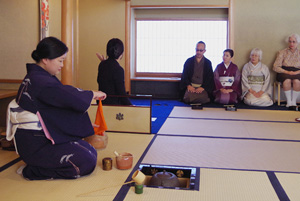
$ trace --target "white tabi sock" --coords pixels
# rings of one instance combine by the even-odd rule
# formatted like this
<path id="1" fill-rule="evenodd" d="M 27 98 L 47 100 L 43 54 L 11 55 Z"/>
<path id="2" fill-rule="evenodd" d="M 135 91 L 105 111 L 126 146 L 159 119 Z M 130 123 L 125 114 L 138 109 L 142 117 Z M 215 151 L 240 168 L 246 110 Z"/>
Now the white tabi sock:
<path id="1" fill-rule="evenodd" d="M 298 97 L 300 93 L 300 91 L 294 91 L 293 89 L 292 96 L 292 101 L 291 102 L 292 106 L 296 106 L 298 104 L 296 102 Z"/>
<path id="2" fill-rule="evenodd" d="M 286 107 L 292 106 L 291 105 L 291 101 L 292 99 L 291 94 L 291 90 L 287 90 L 289 91 L 284 91 L 286 98 L 287 102 Z"/>
<path id="3" fill-rule="evenodd" d="M 23 165 L 19 167 L 16 172 L 17 172 L 18 175 L 22 175 L 23 170 L 26 166 L 27 165 Z"/>

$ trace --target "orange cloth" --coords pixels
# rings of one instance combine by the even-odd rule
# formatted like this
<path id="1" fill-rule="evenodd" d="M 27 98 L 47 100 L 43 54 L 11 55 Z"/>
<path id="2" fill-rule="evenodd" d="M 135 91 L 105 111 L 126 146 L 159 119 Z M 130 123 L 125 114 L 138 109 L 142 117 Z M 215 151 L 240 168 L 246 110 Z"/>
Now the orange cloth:
<path id="1" fill-rule="evenodd" d="M 99 102 L 96 115 L 95 124 L 99 126 L 100 127 L 94 127 L 94 129 L 95 135 L 99 135 L 103 136 L 105 131 L 107 130 L 107 127 L 103 113 L 102 104 L 102 103 L 100 100 Z"/>

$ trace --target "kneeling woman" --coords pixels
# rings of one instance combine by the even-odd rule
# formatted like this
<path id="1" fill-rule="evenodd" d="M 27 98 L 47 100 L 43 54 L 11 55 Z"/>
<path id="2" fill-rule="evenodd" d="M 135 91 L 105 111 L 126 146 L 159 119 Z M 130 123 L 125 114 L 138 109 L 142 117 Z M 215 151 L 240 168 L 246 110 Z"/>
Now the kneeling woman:
<path id="1" fill-rule="evenodd" d="M 262 55 L 262 50 L 258 49 L 259 48 L 254 48 L 250 54 L 250 61 L 244 65 L 242 72 L 242 87 L 244 102 L 246 104 L 254 106 L 269 106 L 273 105 L 273 101 L 270 97 L 271 92 L 270 83 L 270 73 L 268 67 L 264 64 L 261 63 Z"/>
<path id="2" fill-rule="evenodd" d="M 94 134 L 94 130 L 88 115 L 87 110 L 91 103 L 92 99 L 106 99 L 106 94 L 100 91 L 86 91 L 67 85 L 63 85 L 55 76 L 60 72 L 68 49 L 61 41 L 53 37 L 49 37 L 44 39 L 38 44 L 36 49 L 32 53 L 32 58 L 37 62 L 34 64 L 27 64 L 27 74 L 22 83 L 19 89 L 16 100 L 10 104 L 10 122 L 21 122 L 16 124 L 11 124 L 11 130 L 8 131 L 8 137 L 12 138 L 15 137 L 16 148 L 21 158 L 26 164 L 25 168 L 17 170 L 27 179 L 32 180 L 55 179 L 74 179 L 92 173 L 96 165 L 97 159 L 97 152 L 90 144 L 82 139 Z"/>
<path id="3" fill-rule="evenodd" d="M 223 62 L 217 66 L 214 72 L 215 89 L 214 94 L 215 98 L 215 102 L 223 104 L 235 104 L 239 101 L 241 93 L 241 89 L 240 85 L 241 75 L 239 70 L 237 66 L 231 62 L 231 60 L 234 54 L 233 50 L 229 49 L 226 49 L 223 53 Z"/>

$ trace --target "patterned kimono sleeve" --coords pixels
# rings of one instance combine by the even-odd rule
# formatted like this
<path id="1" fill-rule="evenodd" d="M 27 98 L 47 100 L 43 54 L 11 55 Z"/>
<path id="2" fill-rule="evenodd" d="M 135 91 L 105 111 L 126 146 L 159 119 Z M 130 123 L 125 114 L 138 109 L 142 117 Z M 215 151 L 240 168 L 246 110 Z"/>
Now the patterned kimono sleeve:
<path id="1" fill-rule="evenodd" d="M 242 72 L 242 96 L 244 96 L 248 91 L 251 87 L 248 82 L 248 73 L 249 75 L 248 68 L 248 63 L 244 65 Z"/>
<path id="2" fill-rule="evenodd" d="M 236 68 L 235 76 L 234 78 L 234 82 L 232 86 L 232 89 L 239 95 L 241 95 L 241 74 L 238 68 Z"/>
<path id="3" fill-rule="evenodd" d="M 69 109 L 84 113 L 90 106 L 93 96 L 93 92 L 91 91 L 85 91 L 68 85 L 64 85 L 60 84 L 62 85 L 53 85 L 44 87 L 40 94 L 38 95 L 38 99 L 43 102 L 55 107 Z"/>
<path id="4" fill-rule="evenodd" d="M 219 73 L 220 65 L 218 65 L 215 70 L 214 73 L 214 78 L 215 86 L 215 90 L 218 91 L 222 88 L 223 88 L 222 83 L 221 85 Z"/>

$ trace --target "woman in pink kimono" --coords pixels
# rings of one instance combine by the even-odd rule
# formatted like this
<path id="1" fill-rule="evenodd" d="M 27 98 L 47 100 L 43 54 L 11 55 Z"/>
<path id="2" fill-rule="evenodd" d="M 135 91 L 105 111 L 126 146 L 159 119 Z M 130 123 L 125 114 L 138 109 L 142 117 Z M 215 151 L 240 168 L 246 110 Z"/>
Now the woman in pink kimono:
<path id="1" fill-rule="evenodd" d="M 241 74 L 238 68 L 235 64 L 231 62 L 231 60 L 234 54 L 233 50 L 229 49 L 225 49 L 223 53 L 223 62 L 218 65 L 215 70 L 214 73 L 215 90 L 214 92 L 215 100 L 213 100 L 217 103 L 226 104 L 234 104 L 238 103 L 241 93 Z"/>

